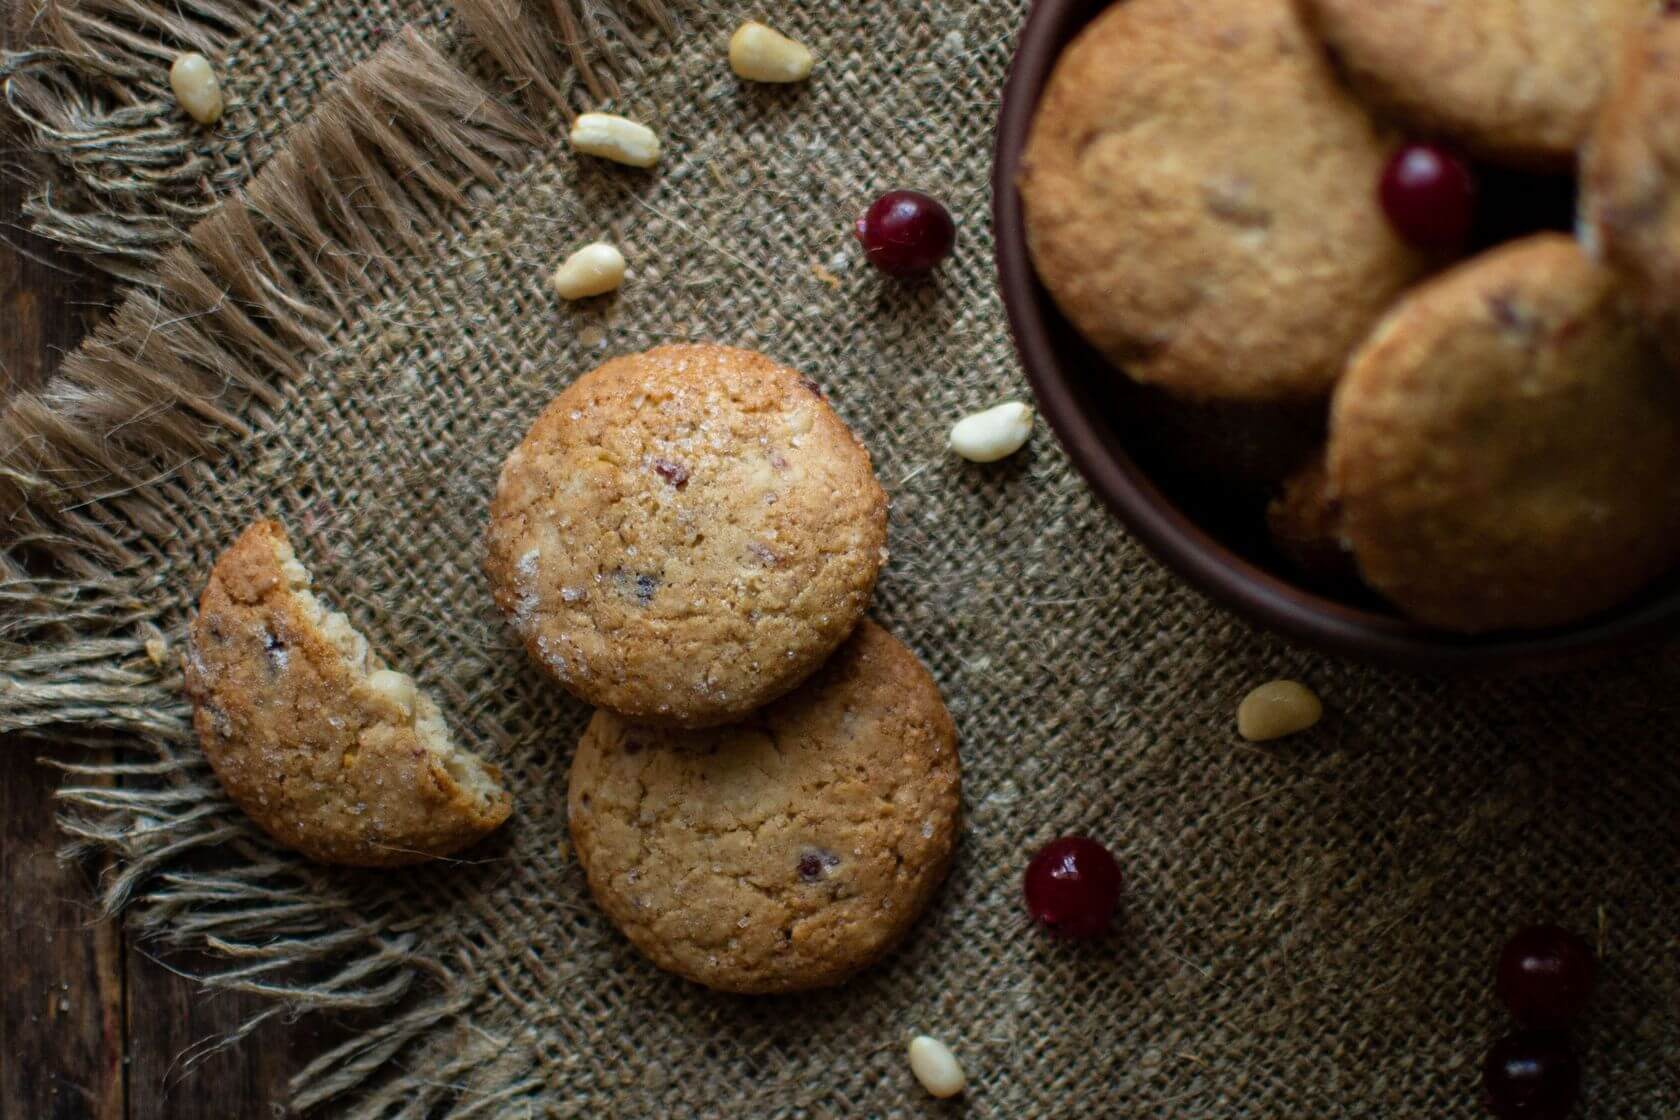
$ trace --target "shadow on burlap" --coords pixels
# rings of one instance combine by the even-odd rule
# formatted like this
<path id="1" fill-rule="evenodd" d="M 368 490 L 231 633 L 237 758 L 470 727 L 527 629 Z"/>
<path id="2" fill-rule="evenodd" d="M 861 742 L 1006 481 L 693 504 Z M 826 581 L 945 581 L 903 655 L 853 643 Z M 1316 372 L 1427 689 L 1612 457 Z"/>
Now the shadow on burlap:
<path id="1" fill-rule="evenodd" d="M 962 463 L 941 448 L 954 416 L 1025 392 L 994 289 L 988 223 L 990 133 L 1020 9 L 1017 2 L 799 5 L 772 18 L 823 60 L 807 87 L 744 87 L 721 64 L 735 5 L 686 14 L 677 45 L 659 41 L 617 105 L 660 126 L 668 154 L 651 175 L 571 156 L 555 109 L 509 96 L 537 116 L 539 139 L 500 160 L 464 206 L 416 205 L 408 241 L 340 308 L 326 306 L 286 375 L 248 339 L 224 344 L 247 368 L 226 399 L 256 431 L 215 436 L 163 469 L 40 515 L 10 558 L 57 557 L 63 578 L 35 579 L 13 565 L 0 719 L 13 728 L 73 720 L 134 737 L 122 790 L 67 790 L 69 829 L 125 861 L 108 899 L 164 944 L 217 949 L 229 962 L 208 984 L 270 991 L 284 1007 L 371 1011 L 368 1030 L 298 1078 L 297 1102 L 360 1116 L 1474 1117 L 1481 1051 L 1505 1027 L 1489 993 L 1491 957 L 1516 924 L 1554 919 L 1593 935 L 1605 959 L 1599 997 L 1582 1032 L 1589 1120 L 1680 1115 L 1680 731 L 1680 648 L 1662 647 L 1594 672 L 1520 682 L 1449 682 L 1368 671 L 1306 653 L 1251 630 L 1180 586 L 1107 518 L 1042 427 L 1025 453 L 993 467 Z M 551 395 L 604 357 L 674 339 L 711 339 L 760 349 L 814 377 L 869 448 L 892 503 L 892 555 L 873 614 L 920 653 L 941 684 L 960 729 L 966 821 L 953 875 L 899 953 L 841 990 L 778 1000 L 723 997 L 654 971 L 598 914 L 565 841 L 565 769 L 587 711 L 543 682 L 496 615 L 477 564 L 497 465 Z M 503 833 L 446 866 L 385 874 L 310 868 L 266 845 L 223 800 L 187 731 L 173 663 L 190 603 L 216 553 L 255 516 L 278 516 L 332 601 L 443 702 L 461 739 L 503 767 L 518 804 Z M 1070 830 L 1106 838 L 1129 876 L 1124 914 L 1107 942 L 1059 945 L 1027 927 L 1018 876 L 1033 846 Z M 961 229 L 957 255 L 928 283 L 888 284 L 861 262 L 849 222 L 875 192 L 908 184 L 946 199 Z M 1280 675 L 1310 681 L 1329 711 L 1311 734 L 1262 749 L 1236 739 L 1232 712 L 1249 686 Z M 633 275 L 616 298 L 558 306 L 542 280 L 568 247 L 605 236 L 622 245 Z M 932 1103 L 910 1081 L 902 1047 L 921 1031 L 951 1043 L 972 1079 L 963 1104 Z M 279 67 L 235 84 L 253 108 L 284 87 Z M 459 36 L 446 47 L 469 70 L 507 87 Z"/>

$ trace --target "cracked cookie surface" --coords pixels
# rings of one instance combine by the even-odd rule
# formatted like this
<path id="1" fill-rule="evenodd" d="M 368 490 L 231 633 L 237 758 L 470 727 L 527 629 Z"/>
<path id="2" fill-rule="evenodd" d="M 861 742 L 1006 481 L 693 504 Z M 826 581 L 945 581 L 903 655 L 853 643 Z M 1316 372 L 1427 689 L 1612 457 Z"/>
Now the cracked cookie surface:
<path id="1" fill-rule="evenodd" d="M 278 842 L 322 862 L 364 866 L 396 866 L 448 855 L 479 839 L 509 817 L 512 803 L 496 768 L 454 745 L 439 707 L 406 675 L 389 668 L 342 614 L 328 610 L 313 594 L 310 575 L 298 561 L 280 524 L 259 520 L 217 559 L 192 623 L 183 668 L 198 737 L 223 788 L 248 816 Z"/>
<path id="2" fill-rule="evenodd" d="M 1366 0 L 1298 0 L 1309 23 L 1326 39 L 1357 86 L 1423 133 L 1445 134 L 1484 156 L 1542 165 L 1567 166 L 1591 127 L 1594 115 L 1610 85 L 1624 34 L 1642 17 L 1660 6 L 1655 0 Z"/>
<path id="3" fill-rule="evenodd" d="M 1340 508 L 1339 528 L 1368 584 L 1418 620 L 1464 633 L 1561 625 L 1579 620 L 1628 598 L 1680 561 L 1680 379 L 1662 363 L 1617 279 L 1564 235 L 1543 233 L 1480 255 L 1411 292 L 1354 357 L 1333 401 L 1328 459 L 1330 491 Z"/>
<path id="4" fill-rule="evenodd" d="M 740 717 L 786 692 L 814 671 L 848 635 L 865 611 L 886 552 L 886 500 L 865 450 L 810 379 L 755 352 L 711 344 L 680 344 L 616 358 L 581 377 L 551 402 L 504 464 L 491 510 L 486 567 L 497 602 L 536 661 L 559 683 L 588 703 L 646 722 L 681 727 L 708 727 Z"/>
<path id="5" fill-rule="evenodd" d="M 571 767 L 568 807 L 573 844 L 597 901 L 626 936 L 659 966 L 720 990 L 766 993 L 835 985 L 884 956 L 913 925 L 947 870 L 959 827 L 959 774 L 955 728 L 930 675 L 909 649 L 868 619 L 811 680 L 742 724 L 705 731 L 660 731 L 599 711 L 584 733 Z"/>
<path id="6" fill-rule="evenodd" d="M 1250 402 L 1323 398 L 1340 372 L 1345 359 L 1399 290 L 1423 269 L 1424 261 L 1395 236 L 1379 207 L 1376 188 L 1390 141 L 1341 83 L 1288 0 L 1125 0 L 1099 14 L 1063 53 L 1044 91 L 1023 156 L 1020 188 L 1028 241 L 1036 269 L 1063 313 L 1111 362 L 1137 380 L 1195 400 Z"/>

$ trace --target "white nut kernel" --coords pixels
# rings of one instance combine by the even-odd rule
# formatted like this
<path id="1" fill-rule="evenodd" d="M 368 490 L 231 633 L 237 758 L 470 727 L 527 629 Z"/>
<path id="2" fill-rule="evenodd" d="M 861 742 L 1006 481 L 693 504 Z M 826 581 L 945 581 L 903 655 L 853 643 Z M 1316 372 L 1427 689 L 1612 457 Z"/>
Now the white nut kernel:
<path id="1" fill-rule="evenodd" d="M 950 434 L 950 446 L 960 456 L 973 462 L 993 462 L 1009 456 L 1019 450 L 1031 435 L 1034 411 L 1024 404 L 1011 401 L 965 417 L 954 425 Z"/>
<path id="2" fill-rule="evenodd" d="M 732 35 L 729 45 L 729 62 L 734 73 L 742 79 L 761 82 L 787 83 L 805 80 L 811 74 L 815 59 L 811 51 L 802 44 L 761 23 L 749 21 L 742 24 Z"/>
<path id="3" fill-rule="evenodd" d="M 604 158 L 632 166 L 645 168 L 654 166 L 659 158 L 661 147 L 657 135 L 647 126 L 620 116 L 593 112 L 580 114 L 570 130 L 570 142 L 577 152 Z"/>
<path id="4" fill-rule="evenodd" d="M 171 87 L 179 103 L 194 120 L 201 124 L 214 124 L 223 114 L 224 102 L 217 77 L 209 61 L 204 55 L 194 52 L 177 55 L 171 67 L 169 75 Z"/>
<path id="5" fill-rule="evenodd" d="M 909 1043 L 908 1058 L 913 1074 L 928 1093 L 937 1098 L 949 1098 L 962 1092 L 966 1086 L 966 1077 L 962 1068 L 949 1048 L 939 1041 L 928 1036 L 918 1036 Z"/>
<path id="6" fill-rule="evenodd" d="M 566 300 L 578 300 L 603 294 L 617 289 L 623 282 L 626 272 L 626 262 L 621 252 L 610 243 L 597 242 L 585 246 L 572 253 L 556 270 L 550 280 L 551 286 L 557 295 Z"/>
<path id="7" fill-rule="evenodd" d="M 1322 701 L 1309 689 L 1296 681 L 1276 680 L 1255 688 L 1240 703 L 1237 715 L 1238 731 L 1243 738 L 1250 741 L 1270 740 L 1305 730 L 1316 724 L 1323 715 Z"/>

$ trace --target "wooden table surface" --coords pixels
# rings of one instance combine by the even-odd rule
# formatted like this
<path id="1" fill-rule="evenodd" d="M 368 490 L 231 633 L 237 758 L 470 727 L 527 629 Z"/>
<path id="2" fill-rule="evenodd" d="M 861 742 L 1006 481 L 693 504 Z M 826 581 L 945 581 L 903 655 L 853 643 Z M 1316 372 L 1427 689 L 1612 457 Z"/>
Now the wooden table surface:
<path id="1" fill-rule="evenodd" d="M 64 838 L 55 825 L 54 793 L 62 780 L 50 761 L 77 759 L 88 752 L 51 743 L 0 736 L 0 994 L 0 1120 L 152 1120 L 240 1120 L 275 1116 L 288 1078 L 317 1052 L 330 1025 L 309 1018 L 289 1024 L 273 1019 L 239 1045 L 184 1071 L 178 1058 L 191 1047 L 228 1031 L 263 1004 L 254 998 L 207 994 L 173 969 L 202 967 L 205 962 L 166 958 L 114 922 L 100 920 L 95 906 L 100 865 L 62 863 L 56 854 Z M 29 158 L 9 119 L 0 121 L 0 395 L 40 383 L 110 305 L 114 289 L 106 279 L 23 231 L 17 213 L 24 192 L 15 174 Z M 13 41 L 14 20 L 0 20 L 0 40 Z"/>

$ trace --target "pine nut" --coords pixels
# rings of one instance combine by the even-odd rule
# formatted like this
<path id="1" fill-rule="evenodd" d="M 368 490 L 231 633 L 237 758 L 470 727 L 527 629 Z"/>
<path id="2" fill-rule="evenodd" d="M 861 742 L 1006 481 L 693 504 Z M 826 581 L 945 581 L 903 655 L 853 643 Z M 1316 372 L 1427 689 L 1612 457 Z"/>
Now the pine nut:
<path id="1" fill-rule="evenodd" d="M 632 166 L 646 168 L 654 166 L 660 157 L 661 146 L 657 135 L 647 126 L 617 115 L 593 112 L 580 114 L 570 130 L 570 142 L 577 152 L 596 156 Z"/>
<path id="2" fill-rule="evenodd" d="M 1300 683 L 1288 680 L 1276 680 L 1255 688 L 1242 700 L 1237 713 L 1238 732 L 1243 738 L 1250 741 L 1270 740 L 1309 729 L 1320 720 L 1323 710 L 1321 701 L 1312 691 Z"/>
<path id="3" fill-rule="evenodd" d="M 626 272 L 626 261 L 622 254 L 613 244 L 597 242 L 585 246 L 572 253 L 556 270 L 550 280 L 550 285 L 559 297 L 569 300 L 578 300 L 603 294 L 617 289 L 623 282 Z"/>
<path id="4" fill-rule="evenodd" d="M 936 1039 L 923 1035 L 913 1039 L 908 1046 L 908 1058 L 913 1074 L 928 1093 L 937 1098 L 949 1098 L 962 1092 L 966 1086 L 966 1077 L 962 1068 L 949 1048 Z"/>
<path id="5" fill-rule="evenodd" d="M 214 124 L 223 114 L 224 101 L 217 77 L 208 59 L 195 51 L 178 55 L 174 60 L 169 75 L 171 87 L 179 103 L 194 120 L 201 124 Z"/>
<path id="6" fill-rule="evenodd" d="M 729 45 L 729 62 L 734 73 L 742 79 L 761 82 L 784 83 L 802 81 L 810 76 L 815 60 L 811 51 L 802 44 L 761 23 L 749 21 L 742 24 L 732 35 Z"/>
<path id="7" fill-rule="evenodd" d="M 993 462 L 1013 454 L 1024 445 L 1031 433 L 1034 413 L 1031 408 L 1021 403 L 1011 401 L 965 417 L 954 425 L 950 434 L 950 446 L 960 456 L 973 462 Z"/>

